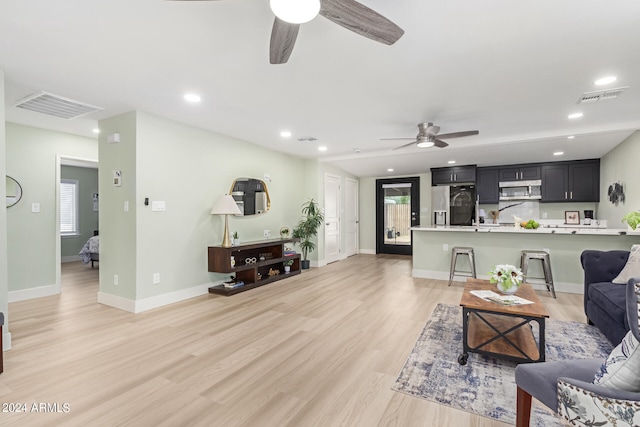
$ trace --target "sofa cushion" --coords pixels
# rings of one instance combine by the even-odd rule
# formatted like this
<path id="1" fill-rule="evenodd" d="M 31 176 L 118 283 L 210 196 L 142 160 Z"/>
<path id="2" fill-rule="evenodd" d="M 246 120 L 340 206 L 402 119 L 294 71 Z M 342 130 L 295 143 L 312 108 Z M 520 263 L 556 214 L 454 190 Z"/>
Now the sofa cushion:
<path id="1" fill-rule="evenodd" d="M 588 289 L 588 296 L 590 300 L 608 314 L 611 318 L 615 320 L 618 325 L 623 325 L 627 326 L 626 317 L 626 286 L 613 284 L 610 282 L 604 282 L 591 284 Z"/>
<path id="2" fill-rule="evenodd" d="M 596 374 L 593 383 L 615 389 L 633 392 L 640 392 L 640 365 L 640 344 L 631 331 L 629 331 L 622 341 L 611 353 L 602 365 Z"/>
<path id="3" fill-rule="evenodd" d="M 632 278 L 636 277 L 640 277 L 640 245 L 632 245 L 628 260 L 620 273 L 612 281 L 613 283 L 626 285 L 628 281 Z"/>

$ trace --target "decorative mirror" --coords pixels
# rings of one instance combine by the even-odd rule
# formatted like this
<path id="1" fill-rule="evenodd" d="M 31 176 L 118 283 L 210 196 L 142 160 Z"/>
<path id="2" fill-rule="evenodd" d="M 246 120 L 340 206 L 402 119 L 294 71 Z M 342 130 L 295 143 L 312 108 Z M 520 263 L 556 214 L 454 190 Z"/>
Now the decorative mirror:
<path id="1" fill-rule="evenodd" d="M 16 180 L 9 176 L 6 176 L 6 208 L 10 207 L 18 203 L 22 196 L 22 189 L 20 185 Z"/>
<path id="2" fill-rule="evenodd" d="M 243 216 L 261 214 L 267 212 L 270 208 L 270 198 L 267 187 L 265 182 L 261 180 L 250 178 L 237 178 L 231 186 L 230 193 L 236 202 Z"/>

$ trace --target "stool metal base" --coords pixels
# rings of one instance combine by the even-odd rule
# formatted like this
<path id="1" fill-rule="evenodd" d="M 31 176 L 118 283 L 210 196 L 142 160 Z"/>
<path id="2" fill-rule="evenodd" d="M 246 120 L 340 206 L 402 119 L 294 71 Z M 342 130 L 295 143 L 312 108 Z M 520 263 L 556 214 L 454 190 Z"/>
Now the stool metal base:
<path id="1" fill-rule="evenodd" d="M 476 273 L 475 261 L 473 248 L 469 247 L 453 247 L 452 250 L 451 258 L 450 275 L 449 279 L 448 286 L 451 286 L 453 279 L 454 275 L 477 278 Z M 469 262 L 471 266 L 471 271 L 461 270 L 456 270 L 457 259 L 458 255 L 464 255 L 468 256 Z"/>
<path id="2" fill-rule="evenodd" d="M 550 258 L 549 254 L 545 251 L 531 250 L 523 250 L 521 253 L 521 262 L 520 262 L 523 275 L 523 280 L 526 282 L 527 278 L 540 279 L 544 280 L 547 290 L 552 293 L 553 298 L 557 298 L 554 285 L 551 269 Z M 529 260 L 539 260 L 542 265 L 544 277 L 528 277 Z"/>

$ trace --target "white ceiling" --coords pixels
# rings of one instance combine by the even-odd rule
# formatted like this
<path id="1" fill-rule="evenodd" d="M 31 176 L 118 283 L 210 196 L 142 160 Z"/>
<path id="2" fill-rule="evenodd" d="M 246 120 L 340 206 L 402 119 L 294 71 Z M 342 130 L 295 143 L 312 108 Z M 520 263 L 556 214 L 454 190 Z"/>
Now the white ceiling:
<path id="1" fill-rule="evenodd" d="M 5 73 L 6 120 L 94 137 L 92 130 L 100 119 L 137 109 L 297 155 L 328 161 L 357 176 L 414 175 L 456 159 L 457 164 L 490 165 L 600 157 L 640 127 L 640 24 L 640 2 L 631 0 L 576 0 L 523 2 L 511 0 L 361 0 L 364 4 L 384 15 L 406 30 L 404 35 L 393 47 L 376 43 L 320 17 L 303 26 L 288 64 L 270 66 L 267 54 L 273 17 L 268 0 L 176 1 L 152 0 L 2 0 L 0 7 L 0 67 Z M 70 121 L 11 107 L 17 100 L 42 90 L 106 108 L 101 112 Z M 380 138 L 416 136 L 418 122 L 433 121 L 443 133 L 479 129 L 478 136 L 447 140 L 450 146 L 445 148 L 391 150 L 409 141 L 380 141 Z M 575 104 L 583 93 L 598 90 L 593 80 L 612 73 L 619 79 L 605 88 L 631 86 L 618 99 L 585 105 Z M 190 105 L 181 99 L 185 92 L 197 92 L 203 97 L 200 105 Z M 566 115 L 581 110 L 585 117 L 571 122 Z M 285 128 L 294 133 L 288 141 L 278 135 Z M 316 136 L 316 142 L 297 142 L 297 137 Z M 561 159 L 551 154 L 559 149 L 566 153 Z M 316 149 L 321 144 L 329 148 L 323 154 Z"/>

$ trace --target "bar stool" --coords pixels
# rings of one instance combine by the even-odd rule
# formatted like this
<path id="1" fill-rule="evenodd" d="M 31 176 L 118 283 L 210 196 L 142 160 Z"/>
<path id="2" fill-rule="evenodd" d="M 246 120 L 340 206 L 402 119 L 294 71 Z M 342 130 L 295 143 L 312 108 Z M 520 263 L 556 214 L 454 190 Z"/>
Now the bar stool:
<path id="1" fill-rule="evenodd" d="M 540 279 L 544 280 L 547 290 L 551 292 L 554 299 L 556 296 L 552 274 L 549 254 L 545 251 L 533 250 L 521 250 L 521 259 L 520 264 L 523 275 L 523 281 L 527 281 L 527 278 Z M 529 260 L 537 260 L 541 261 L 544 277 L 528 277 Z"/>
<path id="2" fill-rule="evenodd" d="M 453 247 L 452 250 L 451 259 L 450 276 L 448 284 L 450 287 L 453 280 L 454 275 L 458 275 L 463 276 L 476 278 L 476 270 L 475 263 L 474 252 L 473 248 L 469 247 Z M 468 256 L 469 262 L 471 267 L 471 271 L 461 270 L 456 270 L 457 259 L 458 255 L 464 255 Z"/>

